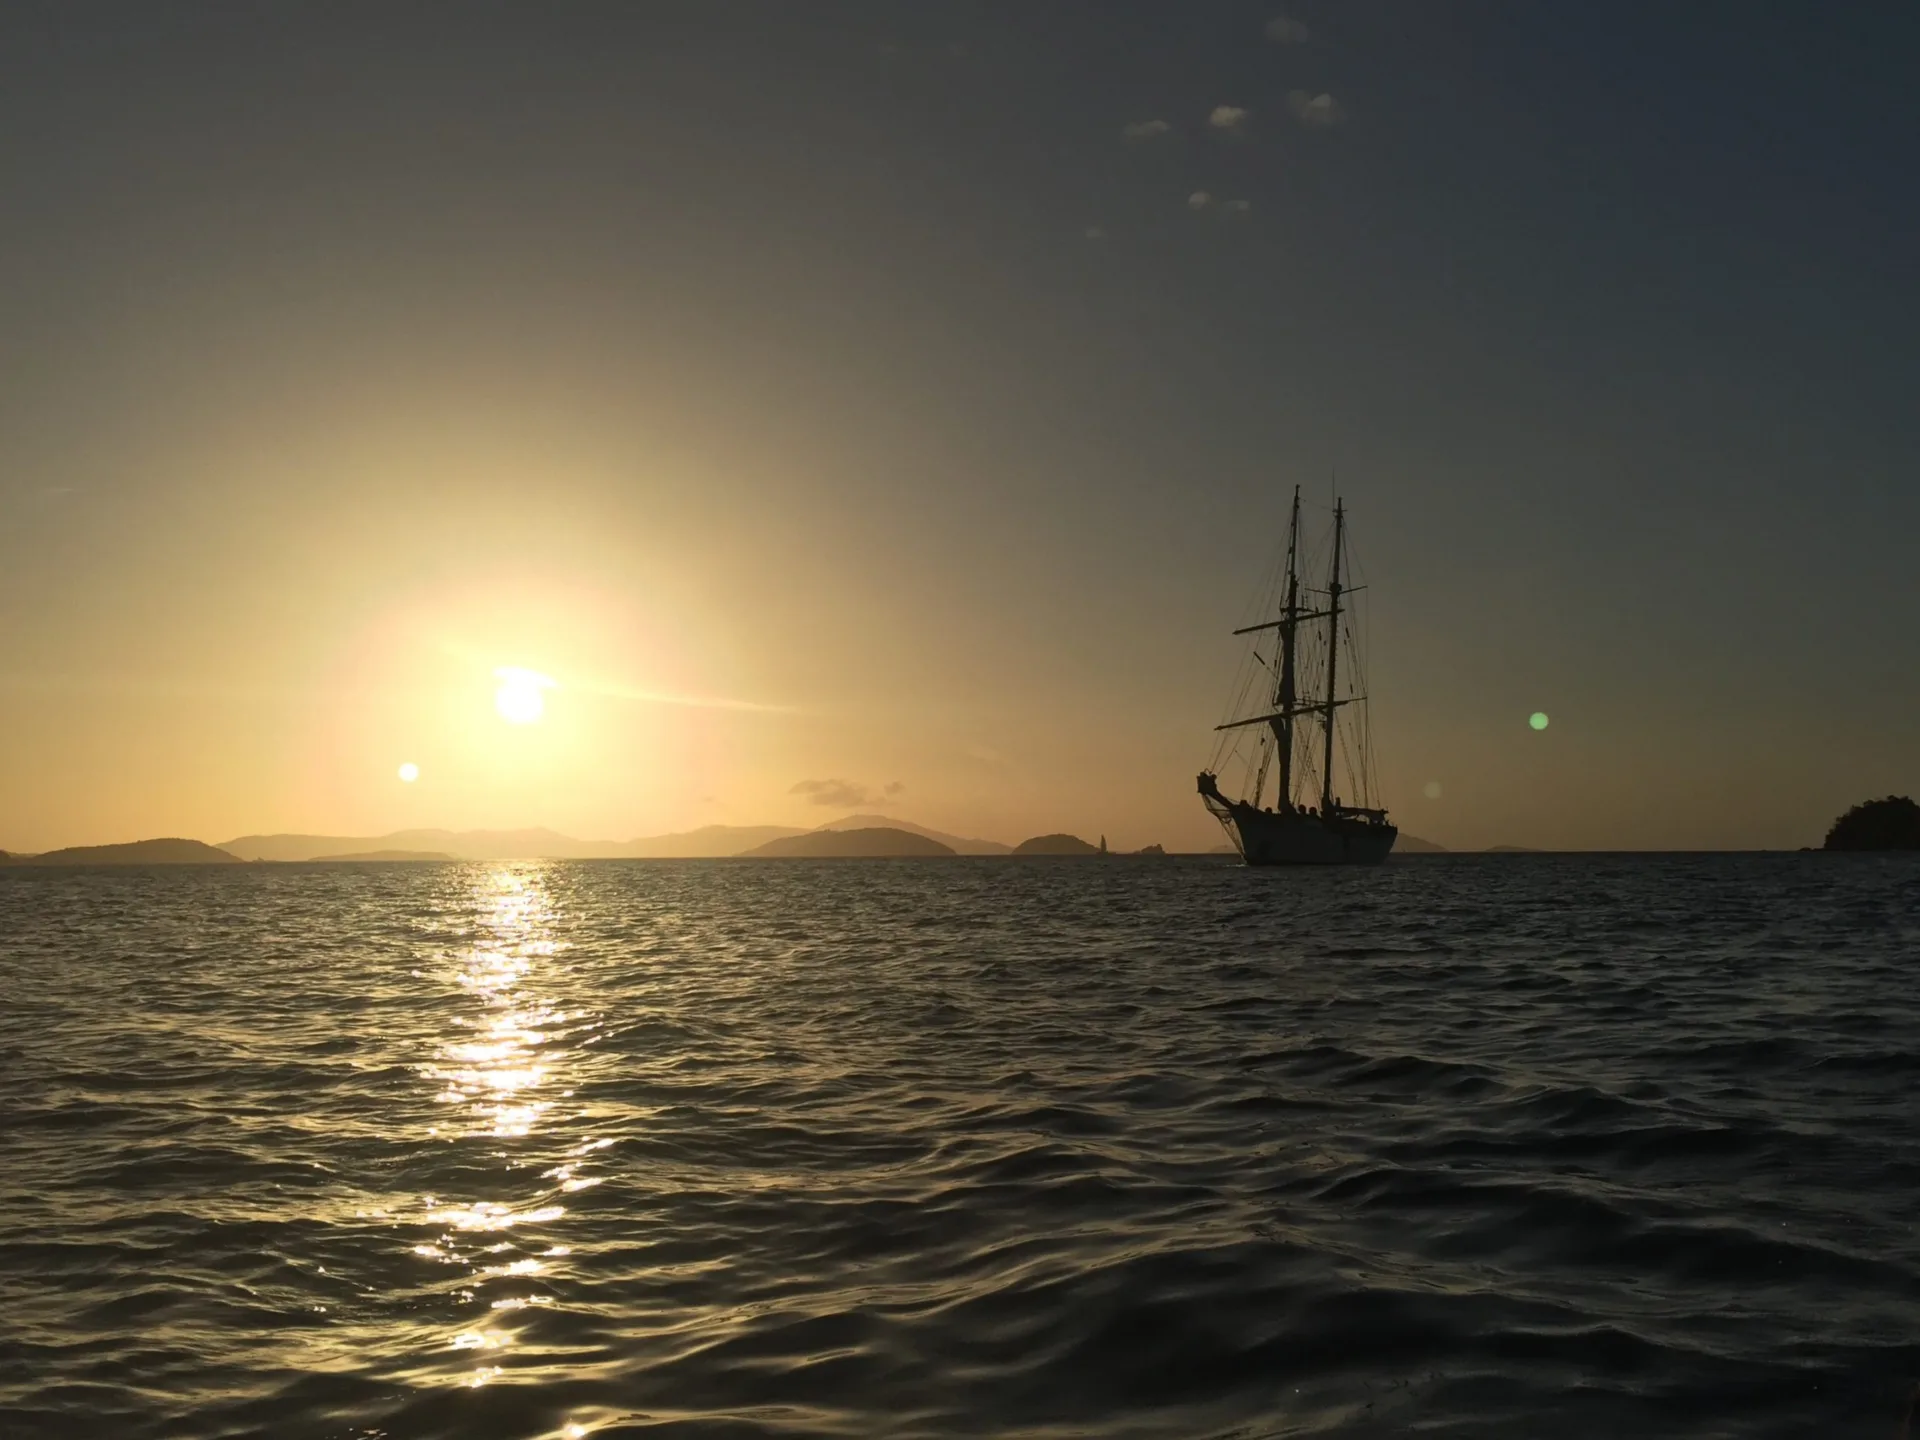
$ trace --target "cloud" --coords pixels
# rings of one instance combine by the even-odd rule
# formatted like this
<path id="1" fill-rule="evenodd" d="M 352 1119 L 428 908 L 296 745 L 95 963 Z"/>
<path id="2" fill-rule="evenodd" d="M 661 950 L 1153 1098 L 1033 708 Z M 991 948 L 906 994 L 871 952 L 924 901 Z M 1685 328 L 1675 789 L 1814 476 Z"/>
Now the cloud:
<path id="1" fill-rule="evenodd" d="M 1210 113 L 1208 124 L 1215 129 L 1237 134 L 1243 131 L 1251 113 L 1247 108 L 1230 105 L 1218 105 Z"/>
<path id="2" fill-rule="evenodd" d="M 1265 32 L 1268 39 L 1276 43 L 1289 44 L 1304 44 L 1309 38 L 1310 33 L 1307 27 L 1298 21 L 1286 16 L 1277 16 L 1266 23 Z"/>
<path id="3" fill-rule="evenodd" d="M 1123 127 L 1122 133 L 1125 138 L 1133 141 L 1150 140 L 1169 133 L 1172 128 L 1168 122 L 1160 119 L 1151 119 L 1146 121 L 1132 122 Z"/>
<path id="4" fill-rule="evenodd" d="M 1224 202 L 1223 208 L 1229 212 L 1240 213 L 1245 213 L 1251 210 L 1251 201 L 1246 199 L 1233 199 Z"/>
<path id="5" fill-rule="evenodd" d="M 1290 93 L 1288 100 L 1289 109 L 1298 120 L 1312 128 L 1322 128 L 1339 124 L 1345 117 L 1345 111 L 1329 93 L 1314 95 L 1297 90 Z"/>
<path id="6" fill-rule="evenodd" d="M 904 793 L 907 787 L 903 783 L 896 780 L 885 785 L 883 793 L 886 797 L 892 798 Z"/>
<path id="7" fill-rule="evenodd" d="M 1089 226 L 1084 230 L 1085 238 L 1091 241 L 1100 241 L 1106 239 L 1106 233 L 1101 226 Z"/>
<path id="8" fill-rule="evenodd" d="M 1195 210 L 1205 209 L 1212 205 L 1213 197 L 1208 191 L 1196 191 L 1189 195 L 1187 202 L 1189 208 Z"/>
<path id="9" fill-rule="evenodd" d="M 850 781 L 835 779 L 802 780 L 791 787 L 789 794 L 804 795 L 812 804 L 837 808 L 854 808 L 875 803 L 878 797 L 865 786 Z"/>

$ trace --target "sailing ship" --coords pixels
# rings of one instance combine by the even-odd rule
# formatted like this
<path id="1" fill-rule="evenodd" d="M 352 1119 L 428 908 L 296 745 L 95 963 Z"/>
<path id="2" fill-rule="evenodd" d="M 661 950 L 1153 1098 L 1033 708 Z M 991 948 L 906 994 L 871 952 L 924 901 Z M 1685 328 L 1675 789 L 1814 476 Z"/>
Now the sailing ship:
<path id="1" fill-rule="evenodd" d="M 1248 865 L 1373 864 L 1385 860 L 1399 835 L 1384 809 L 1373 805 L 1371 737 L 1367 723 L 1363 662 L 1354 596 L 1366 587 L 1351 585 L 1344 504 L 1336 499 L 1324 587 L 1302 584 L 1302 574 L 1315 558 L 1301 553 L 1301 496 L 1295 487 L 1284 569 L 1267 588 L 1260 611 L 1274 616 L 1232 632 L 1250 638 L 1230 718 L 1215 728 L 1220 738 L 1210 765 L 1198 777 L 1198 792 Z M 1235 769 L 1240 799 L 1223 792 L 1220 776 Z"/>

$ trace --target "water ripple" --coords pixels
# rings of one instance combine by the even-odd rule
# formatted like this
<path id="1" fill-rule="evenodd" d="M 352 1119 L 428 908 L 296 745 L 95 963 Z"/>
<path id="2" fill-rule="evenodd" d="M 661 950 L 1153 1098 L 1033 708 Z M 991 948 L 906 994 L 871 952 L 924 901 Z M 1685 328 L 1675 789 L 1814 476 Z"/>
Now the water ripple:
<path id="1" fill-rule="evenodd" d="M 130 1437 L 1036 1436 L 1341 1436 L 1896 1435 L 1920 1361 L 1920 1108 L 1913 1104 L 1920 868 L 1907 859 L 1808 857 L 1438 857 L 1367 872 L 1278 873 L 1201 862 L 611 863 L 0 872 L 0 1435 Z"/>

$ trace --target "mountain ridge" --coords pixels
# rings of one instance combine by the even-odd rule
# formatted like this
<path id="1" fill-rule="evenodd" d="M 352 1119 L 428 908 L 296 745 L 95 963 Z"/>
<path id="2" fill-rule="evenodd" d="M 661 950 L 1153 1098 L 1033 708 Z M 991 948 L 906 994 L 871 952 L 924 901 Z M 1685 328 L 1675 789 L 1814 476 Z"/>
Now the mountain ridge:
<path id="1" fill-rule="evenodd" d="M 736 858 L 900 858 L 957 856 L 953 848 L 917 832 L 891 827 L 858 827 L 849 829 L 825 828 L 773 840 Z"/>
<path id="2" fill-rule="evenodd" d="M 104 845 L 67 847 L 34 855 L 10 855 L 2 864 L 25 866 L 162 865 L 239 864 L 242 859 L 224 849 L 191 839 L 167 837 Z"/>
<path id="3" fill-rule="evenodd" d="M 813 826 L 715 824 L 621 841 L 584 840 L 544 827 L 501 830 L 404 829 L 370 837 L 287 832 L 246 834 L 214 845 L 182 838 L 150 839 L 114 845 L 74 846 L 40 854 L 0 852 L 0 864 L 227 863 L 232 860 L 295 863 L 370 858 L 442 858 L 473 861 L 522 859 L 721 858 L 745 854 L 773 841 L 801 835 L 881 828 L 921 836 L 961 855 L 986 856 L 1017 854 L 1017 846 L 979 837 L 960 836 L 914 822 L 876 814 L 855 813 Z M 1403 834 L 1399 849 L 1404 853 L 1440 852 L 1446 848 Z M 225 860 L 192 850 L 224 853 Z M 151 858 L 166 852 L 182 858 Z M 177 847 L 170 853 L 153 847 Z"/>
<path id="4" fill-rule="evenodd" d="M 976 837 L 961 837 L 910 822 L 878 814 L 854 814 L 814 827 L 814 831 L 884 828 L 898 830 L 922 836 L 946 846 L 956 854 L 969 855 L 995 855 L 1012 853 L 1014 846 Z"/>
<path id="5" fill-rule="evenodd" d="M 242 859 L 290 862 L 310 861 L 333 855 L 399 850 L 443 853 L 470 860 L 538 858 L 617 858 L 625 852 L 620 842 L 582 841 L 543 827 L 514 830 L 476 830 L 461 832 L 429 828 L 402 830 L 379 836 L 348 836 L 287 833 L 246 835 L 225 842 L 219 847 Z"/>
<path id="6" fill-rule="evenodd" d="M 855 814 L 810 827 L 775 825 L 708 825 L 689 830 L 618 841 L 583 840 L 543 827 L 509 830 L 406 829 L 372 837 L 282 832 L 244 835 L 225 842 L 220 847 L 242 860 L 296 863 L 395 851 L 423 852 L 481 861 L 514 859 L 723 858 L 746 853 L 772 841 L 807 834 L 866 829 L 892 829 L 928 838 L 959 854 L 988 855 L 1010 853 L 1012 847 L 990 840 L 956 836 L 911 822 L 883 816 Z"/>
<path id="7" fill-rule="evenodd" d="M 459 857 L 443 852 L 400 850 L 378 850 L 376 851 L 325 855 L 314 857 L 313 863 L 396 863 L 459 862 Z"/>
<path id="8" fill-rule="evenodd" d="M 810 832 L 801 827 L 772 825 L 744 826 L 713 824 L 686 831 L 636 839 L 630 843 L 630 853 L 636 858 L 722 858 L 740 854 L 770 841 Z"/>

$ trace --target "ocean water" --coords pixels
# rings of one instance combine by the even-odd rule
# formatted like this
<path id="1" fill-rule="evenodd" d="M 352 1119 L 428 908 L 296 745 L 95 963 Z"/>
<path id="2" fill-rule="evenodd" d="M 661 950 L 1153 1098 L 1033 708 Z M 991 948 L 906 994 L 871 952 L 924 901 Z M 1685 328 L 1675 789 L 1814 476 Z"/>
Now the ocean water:
<path id="1" fill-rule="evenodd" d="M 1920 1360 L 1920 856 L 1416 857 L 1373 871 L 1251 871 L 1215 861 L 617 862 L 0 872 L 0 1436 L 19 1437 L 1053 1436 L 1901 1436 Z"/>

